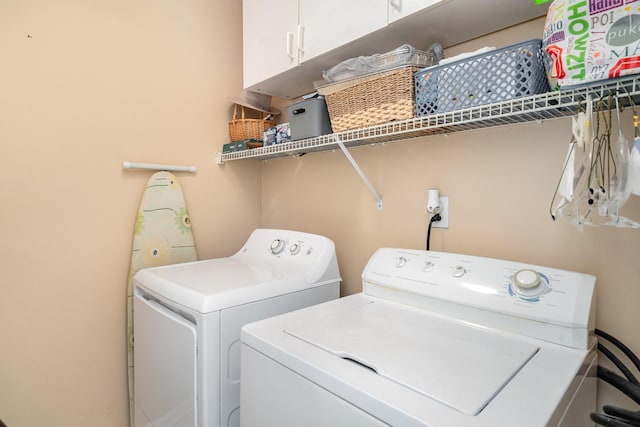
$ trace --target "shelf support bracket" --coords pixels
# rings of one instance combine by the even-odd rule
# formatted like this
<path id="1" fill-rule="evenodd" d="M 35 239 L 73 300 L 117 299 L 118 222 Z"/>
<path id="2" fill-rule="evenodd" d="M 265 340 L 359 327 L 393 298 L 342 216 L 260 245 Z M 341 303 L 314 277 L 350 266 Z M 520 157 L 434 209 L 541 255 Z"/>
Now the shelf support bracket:
<path id="1" fill-rule="evenodd" d="M 377 202 L 377 209 L 382 211 L 383 207 L 383 202 L 381 197 L 372 185 L 360 167 L 339 137 L 335 137 L 335 141 L 347 159 L 351 164 L 370 191 Z"/>

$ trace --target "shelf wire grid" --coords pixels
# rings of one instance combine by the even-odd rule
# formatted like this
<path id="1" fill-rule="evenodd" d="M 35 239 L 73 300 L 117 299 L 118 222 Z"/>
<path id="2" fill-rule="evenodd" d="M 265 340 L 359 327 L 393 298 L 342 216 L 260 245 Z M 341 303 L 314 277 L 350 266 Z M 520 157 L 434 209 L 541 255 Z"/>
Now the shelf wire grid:
<path id="1" fill-rule="evenodd" d="M 640 103 L 640 77 L 632 76 L 577 87 L 512 99 L 470 108 L 388 123 L 264 147 L 227 153 L 217 153 L 218 163 L 228 161 L 255 158 L 263 160 L 289 156 L 296 156 L 313 152 L 339 149 L 339 140 L 347 147 L 382 143 L 440 134 L 447 134 L 457 132 L 557 119 L 574 115 L 589 95 L 595 100 L 616 98 L 624 105 L 629 105 L 631 100 L 636 105 Z"/>

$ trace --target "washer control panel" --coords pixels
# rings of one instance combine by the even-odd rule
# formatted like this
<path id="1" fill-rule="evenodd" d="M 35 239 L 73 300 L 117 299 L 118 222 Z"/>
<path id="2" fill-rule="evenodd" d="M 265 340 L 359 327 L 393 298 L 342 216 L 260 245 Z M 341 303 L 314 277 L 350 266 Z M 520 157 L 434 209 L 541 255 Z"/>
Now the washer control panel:
<path id="1" fill-rule="evenodd" d="M 453 303 L 457 306 L 475 307 L 484 313 L 495 313 L 570 327 L 585 326 L 589 323 L 593 308 L 595 278 L 590 275 L 517 262 L 443 252 L 381 248 L 370 259 L 363 273 L 363 290 L 367 294 L 407 301 L 420 301 L 420 296 L 440 302 Z"/>

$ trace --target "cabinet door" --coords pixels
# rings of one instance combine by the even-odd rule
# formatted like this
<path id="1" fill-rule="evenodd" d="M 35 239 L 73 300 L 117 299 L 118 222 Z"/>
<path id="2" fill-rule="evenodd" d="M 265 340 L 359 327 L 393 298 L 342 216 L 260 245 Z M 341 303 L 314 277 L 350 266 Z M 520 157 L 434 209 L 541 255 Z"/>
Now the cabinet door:
<path id="1" fill-rule="evenodd" d="M 445 2 L 449 0 L 388 0 L 389 23 L 395 22 L 397 20 L 405 17 L 414 13 L 430 7 L 436 4 Z"/>
<path id="2" fill-rule="evenodd" d="M 298 65 L 297 37 L 298 25 L 298 0 L 280 0 L 276 1 L 258 0 L 243 0 L 243 77 L 244 87 L 248 87 L 269 78 L 281 73 Z"/>
<path id="3" fill-rule="evenodd" d="M 300 54 L 300 62 L 303 62 L 360 38 L 386 26 L 387 22 L 387 0 L 325 0 L 321 1 L 315 0 L 299 0 L 301 29 Z"/>

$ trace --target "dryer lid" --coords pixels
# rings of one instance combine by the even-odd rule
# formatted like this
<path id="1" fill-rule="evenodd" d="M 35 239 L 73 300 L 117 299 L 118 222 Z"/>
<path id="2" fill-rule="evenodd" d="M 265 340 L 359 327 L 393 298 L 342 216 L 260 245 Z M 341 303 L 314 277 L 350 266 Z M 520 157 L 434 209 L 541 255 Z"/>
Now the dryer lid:
<path id="1" fill-rule="evenodd" d="M 465 414 L 476 415 L 495 397 L 536 353 L 540 349 L 533 344 L 488 329 L 434 315 L 415 309 L 381 301 L 373 301 L 337 314 L 320 318 L 288 328 L 286 333 L 329 352 L 337 357 L 353 361 L 371 369 L 381 376 Z"/>
<path id="2" fill-rule="evenodd" d="M 233 257 L 228 257 L 143 269 L 134 276 L 137 287 L 141 287 L 146 291 L 167 299 L 182 306 L 204 314 L 295 291 L 308 286 L 302 273 L 292 269 L 278 268 L 274 266 L 241 260 Z"/>

